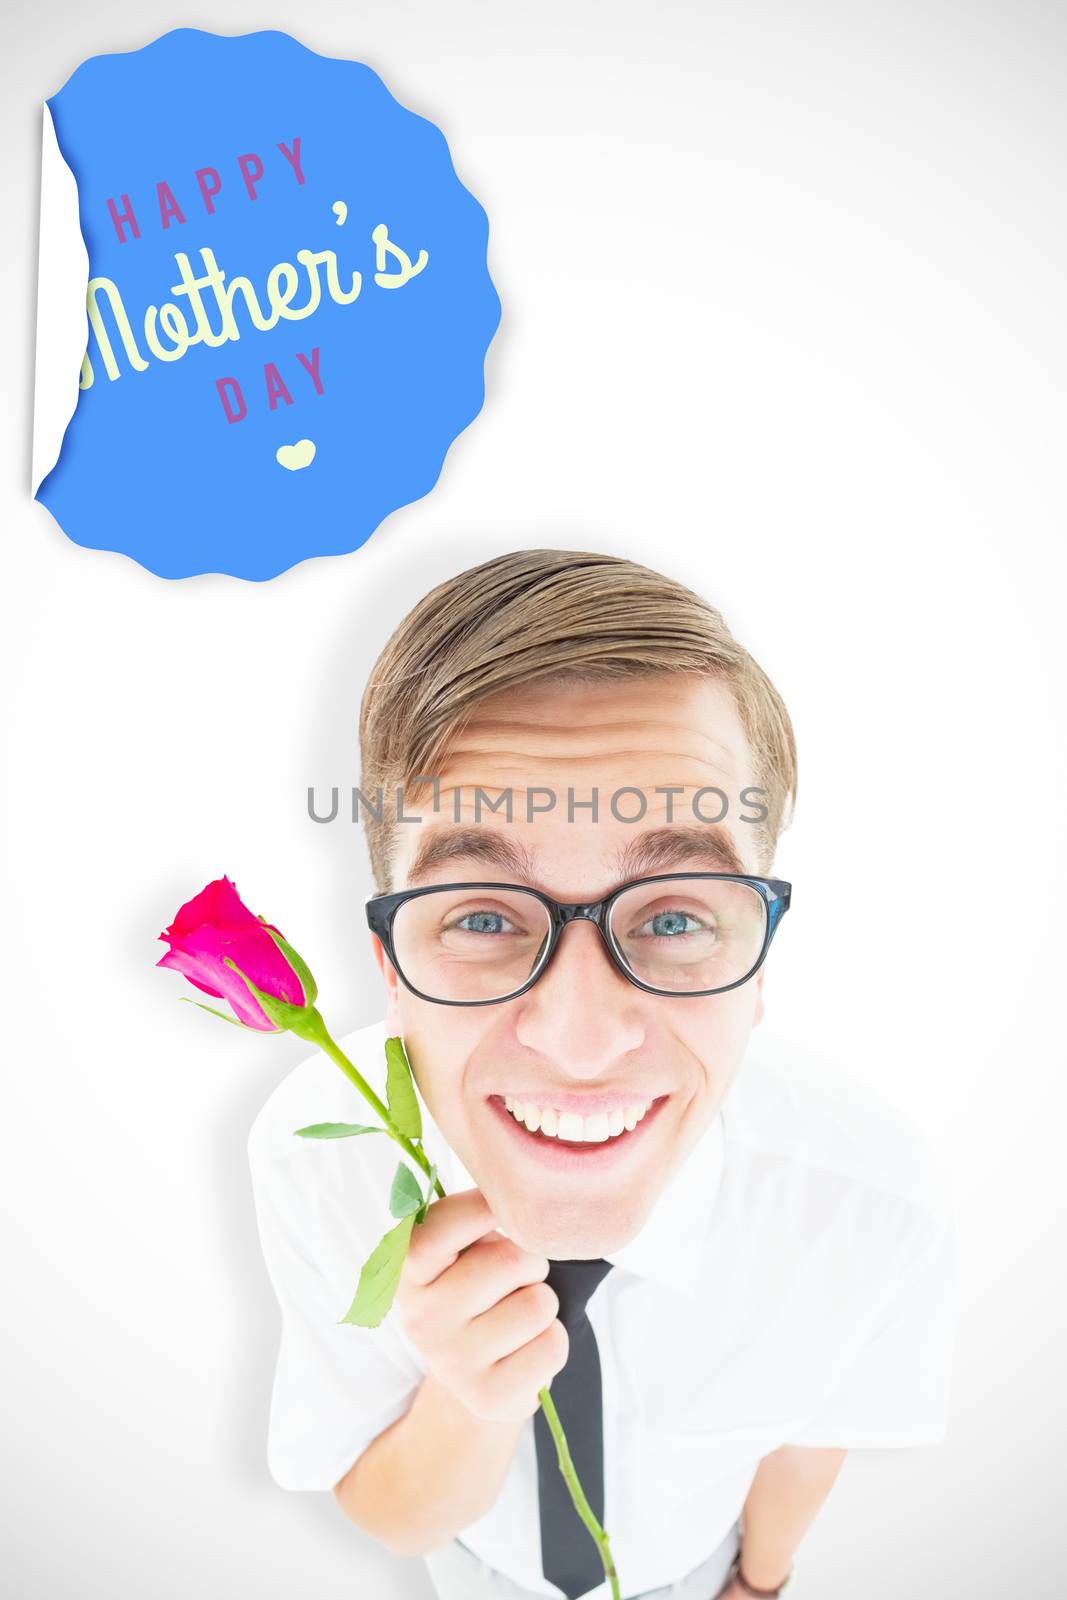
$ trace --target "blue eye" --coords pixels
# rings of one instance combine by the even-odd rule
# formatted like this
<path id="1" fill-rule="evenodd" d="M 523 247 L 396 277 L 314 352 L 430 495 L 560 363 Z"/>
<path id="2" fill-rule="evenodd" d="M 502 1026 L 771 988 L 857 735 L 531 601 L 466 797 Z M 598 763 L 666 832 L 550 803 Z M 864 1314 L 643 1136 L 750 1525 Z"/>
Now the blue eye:
<path id="1" fill-rule="evenodd" d="M 499 913 L 487 910 L 467 914 L 453 925 L 463 930 L 478 934 L 498 934 L 504 932 L 508 921 Z"/>
<path id="2" fill-rule="evenodd" d="M 705 924 L 683 912 L 677 911 L 664 911 L 654 915 L 636 931 L 639 937 L 662 937 L 673 938 L 681 935 L 708 931 Z"/>

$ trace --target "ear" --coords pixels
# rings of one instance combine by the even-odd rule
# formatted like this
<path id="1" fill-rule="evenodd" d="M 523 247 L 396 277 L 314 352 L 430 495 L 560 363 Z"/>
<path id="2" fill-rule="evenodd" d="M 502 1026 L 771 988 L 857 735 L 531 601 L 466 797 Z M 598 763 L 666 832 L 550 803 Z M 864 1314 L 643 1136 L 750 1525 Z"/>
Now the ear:
<path id="1" fill-rule="evenodd" d="M 753 1012 L 752 1027 L 756 1027 L 762 1021 L 765 1011 L 765 1005 L 763 993 L 763 983 L 766 967 L 761 967 L 755 978 L 755 985 L 756 991 Z"/>
<path id="2" fill-rule="evenodd" d="M 400 1033 L 398 1022 L 398 1007 L 400 983 L 395 969 L 379 937 L 372 933 L 371 940 L 373 953 L 382 975 L 385 984 L 387 997 L 387 1013 L 386 1022 L 390 1032 Z"/>

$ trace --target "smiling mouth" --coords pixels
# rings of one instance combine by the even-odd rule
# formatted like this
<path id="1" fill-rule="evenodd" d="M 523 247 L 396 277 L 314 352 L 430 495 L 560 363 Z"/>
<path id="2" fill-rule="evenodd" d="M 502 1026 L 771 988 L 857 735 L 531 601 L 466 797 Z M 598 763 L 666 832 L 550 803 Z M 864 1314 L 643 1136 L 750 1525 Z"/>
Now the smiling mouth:
<path id="1" fill-rule="evenodd" d="M 494 1095 L 493 1099 L 529 1138 L 548 1147 L 558 1147 L 578 1151 L 590 1151 L 605 1146 L 617 1146 L 627 1142 L 634 1131 L 639 1128 L 648 1114 L 657 1110 L 668 1095 L 637 1101 L 608 1113 L 600 1112 L 585 1116 L 575 1113 L 525 1104 L 511 1096 Z"/>

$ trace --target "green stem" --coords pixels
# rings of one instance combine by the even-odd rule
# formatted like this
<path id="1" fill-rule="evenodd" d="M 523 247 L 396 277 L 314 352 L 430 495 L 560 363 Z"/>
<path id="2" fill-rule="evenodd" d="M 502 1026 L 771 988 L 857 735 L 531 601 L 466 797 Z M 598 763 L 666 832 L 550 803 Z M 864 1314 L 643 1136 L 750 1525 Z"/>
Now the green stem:
<path id="1" fill-rule="evenodd" d="M 405 1150 L 417 1163 L 426 1176 L 430 1176 L 431 1166 L 422 1148 L 416 1145 L 396 1127 L 386 1106 L 367 1081 L 330 1036 L 320 1016 L 320 1026 L 316 1026 L 313 1032 L 314 1040 L 335 1063 L 364 1096 L 380 1117 L 389 1136 Z M 435 1178 L 434 1188 L 438 1196 L 444 1198 L 445 1192 L 439 1179 Z"/>
<path id="2" fill-rule="evenodd" d="M 570 1452 L 563 1427 L 550 1394 L 549 1385 L 539 1390 L 539 1401 L 556 1446 L 559 1467 L 569 1490 L 575 1509 L 597 1546 L 606 1577 L 610 1583 L 612 1600 L 620 1600 L 619 1582 L 607 1534 L 598 1521 L 581 1486 Z M 320 1015 L 315 1011 L 313 1026 L 303 1035 L 315 1041 L 344 1073 L 379 1115 L 387 1132 L 418 1164 L 428 1177 L 431 1167 L 423 1151 L 397 1129 L 389 1114 L 388 1108 L 330 1036 Z M 435 1179 L 434 1188 L 440 1198 L 446 1197 L 440 1179 Z"/>
<path id="3" fill-rule="evenodd" d="M 545 1386 L 538 1392 L 541 1406 L 556 1445 L 559 1467 L 570 1492 L 576 1511 L 597 1545 L 606 1577 L 611 1586 L 612 1600 L 620 1600 L 619 1582 L 612 1555 L 608 1535 L 599 1523 L 583 1491 L 575 1469 L 561 1422 L 551 1397 L 549 1387 Z"/>

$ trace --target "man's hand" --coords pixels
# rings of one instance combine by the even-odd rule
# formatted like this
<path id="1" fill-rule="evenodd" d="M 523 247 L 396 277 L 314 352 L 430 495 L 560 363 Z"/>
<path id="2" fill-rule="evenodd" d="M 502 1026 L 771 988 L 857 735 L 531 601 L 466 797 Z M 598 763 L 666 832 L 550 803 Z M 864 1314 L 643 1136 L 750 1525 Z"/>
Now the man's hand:
<path id="1" fill-rule="evenodd" d="M 429 1372 L 476 1417 L 492 1422 L 522 1421 L 539 1409 L 539 1393 L 565 1365 L 569 1347 L 567 1331 L 557 1316 L 559 1299 L 546 1281 L 550 1260 L 525 1251 L 498 1232 L 483 1193 L 473 1188 L 443 1197 L 430 1206 L 424 1223 L 414 1230 L 397 1289 L 396 1306 L 405 1332 L 421 1353 Z"/>

